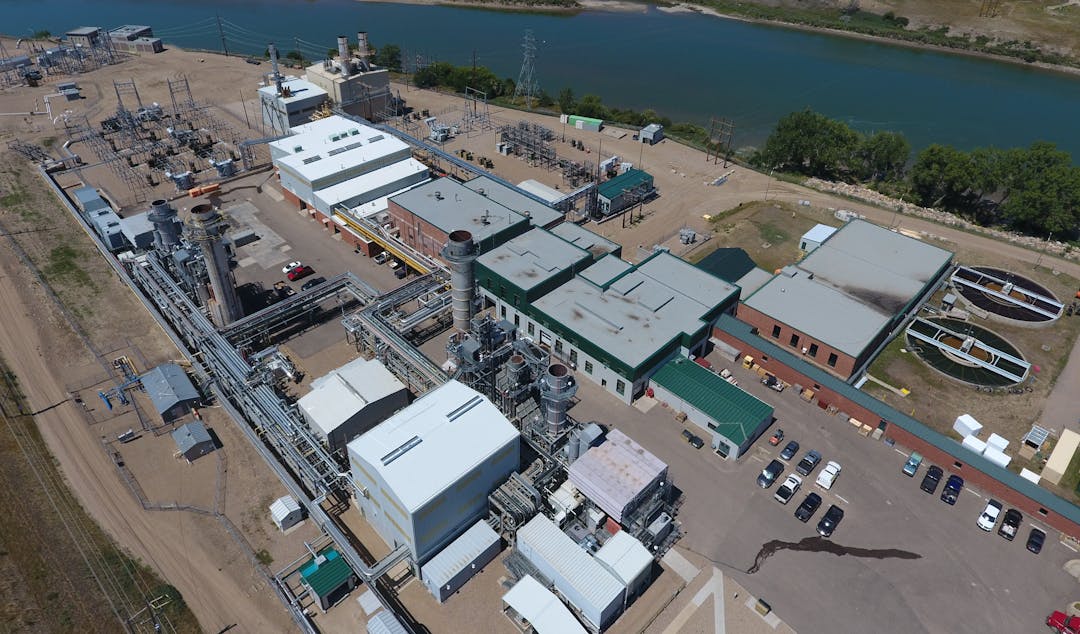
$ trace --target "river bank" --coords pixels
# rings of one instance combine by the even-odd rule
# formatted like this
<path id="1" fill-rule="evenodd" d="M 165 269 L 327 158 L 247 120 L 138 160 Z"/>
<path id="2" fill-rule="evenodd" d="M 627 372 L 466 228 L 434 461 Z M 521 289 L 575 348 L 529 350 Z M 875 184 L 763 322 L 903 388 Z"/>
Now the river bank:
<path id="1" fill-rule="evenodd" d="M 973 32 L 954 42 L 959 46 L 947 46 L 935 43 L 913 41 L 904 37 L 896 37 L 885 34 L 871 34 L 849 29 L 812 25 L 784 19 L 761 18 L 717 9 L 708 5 L 689 2 L 660 2 L 655 4 L 630 0 L 568 0 L 574 4 L 541 4 L 531 5 L 509 0 L 356 0 L 365 3 L 441 6 L 495 11 L 560 15 L 572 15 L 585 11 L 607 11 L 623 13 L 644 13 L 653 5 L 658 11 L 670 14 L 698 14 L 718 18 L 768 26 L 776 26 L 795 30 L 899 46 L 910 49 L 932 51 L 1007 63 L 1023 67 L 1033 67 L 1080 77 L 1080 59 L 1069 57 L 1074 65 L 1058 64 L 1039 61 L 1028 61 L 1017 56 L 988 52 L 972 48 L 981 45 L 968 36 L 994 38 L 987 34 Z M 916 32 L 903 31 L 912 35 Z"/>

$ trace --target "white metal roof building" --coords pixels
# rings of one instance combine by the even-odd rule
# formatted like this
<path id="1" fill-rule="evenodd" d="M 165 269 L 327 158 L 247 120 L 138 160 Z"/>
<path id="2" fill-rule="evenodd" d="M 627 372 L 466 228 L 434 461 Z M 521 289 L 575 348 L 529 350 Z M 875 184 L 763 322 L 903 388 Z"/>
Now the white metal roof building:
<path id="1" fill-rule="evenodd" d="M 603 630 L 615 620 L 623 608 L 626 590 L 625 586 L 589 554 L 545 516 L 537 515 L 517 531 L 516 547 L 542 575 L 547 577 L 571 605 L 575 607 L 593 631 Z"/>
<path id="2" fill-rule="evenodd" d="M 536 634 L 587 634 L 585 630 L 573 615 L 557 597 L 530 575 L 526 575 L 511 588 L 502 598 L 503 602 L 521 618 L 525 620 Z"/>
<path id="3" fill-rule="evenodd" d="M 542 183 L 534 179 L 527 179 L 517 184 L 517 187 L 524 191 L 528 192 L 545 200 L 550 204 L 554 203 L 564 198 L 566 194 L 556 189 Z"/>
<path id="4" fill-rule="evenodd" d="M 487 495 L 519 467 L 519 433 L 489 400 L 474 390 L 456 381 L 451 381 L 425 394 L 413 404 L 347 444 L 359 509 L 379 535 L 393 547 L 407 543 L 416 564 L 423 564 L 487 512 Z"/>
<path id="5" fill-rule="evenodd" d="M 799 249 L 806 253 L 810 253 L 837 231 L 837 228 L 829 225 L 821 224 L 817 224 L 801 236 Z"/>
<path id="6" fill-rule="evenodd" d="M 272 159 L 278 170 L 282 186 L 300 200 L 315 207 L 314 193 L 363 175 L 411 158 L 411 151 L 407 145 L 396 137 L 339 116 L 332 116 L 291 128 L 292 136 L 269 143 Z"/>
<path id="7" fill-rule="evenodd" d="M 872 359 L 874 353 L 907 319 L 910 314 L 943 283 L 952 267 L 952 252 L 862 220 L 854 220 L 841 227 L 796 265 L 787 267 L 745 299 L 738 318 L 758 328 L 759 332 L 805 353 L 806 358 L 845 378 L 851 376 Z"/>
<path id="8" fill-rule="evenodd" d="M 274 501 L 269 507 L 271 518 L 275 525 L 282 531 L 287 530 L 301 521 L 303 517 L 302 509 L 297 501 L 290 495 L 286 495 Z"/>
<path id="9" fill-rule="evenodd" d="M 384 608 L 369 618 L 366 625 L 367 634 L 408 634 L 408 630 L 406 630 L 394 613 Z"/>
<path id="10" fill-rule="evenodd" d="M 315 434 L 324 440 L 332 452 L 341 449 L 348 441 L 378 424 L 408 404 L 409 395 L 406 386 L 391 373 L 378 361 L 359 358 L 312 381 L 310 392 L 299 399 L 298 408 Z"/>
<path id="11" fill-rule="evenodd" d="M 313 192 L 313 206 L 326 215 L 330 215 L 335 209 L 355 207 L 382 197 L 386 197 L 428 180 L 430 173 L 427 166 L 413 158 L 408 158 Z"/>
<path id="12" fill-rule="evenodd" d="M 327 97 L 327 91 L 304 79 L 289 76 L 282 80 L 283 95 L 278 95 L 276 84 L 271 80 L 268 85 L 258 89 L 263 122 L 275 132 L 281 134 L 287 133 L 292 127 L 309 121 L 311 116 Z"/>
<path id="13" fill-rule="evenodd" d="M 204 424 L 198 421 L 192 421 L 172 430 L 171 435 L 178 448 L 178 453 L 184 457 L 189 463 L 200 457 L 215 450 L 215 445 Z"/>
<path id="14" fill-rule="evenodd" d="M 627 589 L 628 596 L 635 596 L 641 593 L 650 578 L 654 560 L 646 547 L 638 540 L 625 531 L 619 531 L 609 538 L 595 553 L 594 558 L 618 579 Z"/>
<path id="15" fill-rule="evenodd" d="M 424 584 L 435 598 L 441 603 L 445 601 L 485 566 L 498 555 L 501 545 L 501 538 L 487 523 L 485 519 L 480 519 L 461 535 L 425 564 L 421 569 L 421 577 Z"/>
<path id="16" fill-rule="evenodd" d="M 477 192 L 496 202 L 529 218 L 533 226 L 539 227 L 550 228 L 562 222 L 565 215 L 544 203 L 536 200 L 528 195 L 500 183 L 486 176 L 479 176 L 464 183 L 464 186 Z"/>
<path id="17" fill-rule="evenodd" d="M 571 465 L 568 471 L 570 481 L 588 498 L 619 523 L 623 523 L 638 505 L 664 486 L 667 479 L 668 465 L 616 428 L 607 433 L 606 441 L 589 449 Z"/>

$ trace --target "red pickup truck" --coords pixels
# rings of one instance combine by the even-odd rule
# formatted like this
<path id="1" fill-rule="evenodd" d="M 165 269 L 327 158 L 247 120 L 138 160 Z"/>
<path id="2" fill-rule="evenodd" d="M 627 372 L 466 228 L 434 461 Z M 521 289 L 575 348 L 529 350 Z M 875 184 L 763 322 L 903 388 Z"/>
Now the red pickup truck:
<path id="1" fill-rule="evenodd" d="M 1055 611 L 1047 617 L 1046 624 L 1059 634 L 1080 634 L 1080 617 L 1076 616 L 1069 616 L 1062 612 Z"/>

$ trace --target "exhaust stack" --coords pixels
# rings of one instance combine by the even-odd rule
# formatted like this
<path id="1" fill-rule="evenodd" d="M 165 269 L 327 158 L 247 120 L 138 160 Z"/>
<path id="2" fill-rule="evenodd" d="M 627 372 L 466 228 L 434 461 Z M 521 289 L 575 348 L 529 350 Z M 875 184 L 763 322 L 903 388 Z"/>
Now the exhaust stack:
<path id="1" fill-rule="evenodd" d="M 554 438 L 564 431 L 568 423 L 567 411 L 569 402 L 576 393 L 577 389 L 577 384 L 570 370 L 565 364 L 557 363 L 550 365 L 540 382 L 541 404 L 548 437 Z"/>
<path id="2" fill-rule="evenodd" d="M 455 230 L 448 235 L 449 240 L 443 248 L 441 255 L 449 263 L 451 271 L 451 285 L 453 324 L 455 330 L 459 332 L 469 332 L 474 308 L 474 284 L 473 263 L 477 256 L 477 246 L 470 232 L 466 230 Z"/>
<path id="3" fill-rule="evenodd" d="M 337 38 L 338 52 L 340 60 L 342 78 L 348 78 L 351 74 L 351 57 L 348 44 L 347 36 L 339 35 Z"/>

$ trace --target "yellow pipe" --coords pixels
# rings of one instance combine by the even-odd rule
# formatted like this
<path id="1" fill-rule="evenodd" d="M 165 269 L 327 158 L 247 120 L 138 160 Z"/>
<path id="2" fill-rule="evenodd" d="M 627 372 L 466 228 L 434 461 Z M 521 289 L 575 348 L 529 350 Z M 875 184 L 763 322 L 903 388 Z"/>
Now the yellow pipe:
<path id="1" fill-rule="evenodd" d="M 425 274 L 429 272 L 429 268 L 413 258 L 380 235 L 369 228 L 338 212 L 334 212 L 335 215 L 342 219 L 346 225 L 378 244 L 384 249 L 421 274 Z"/>

